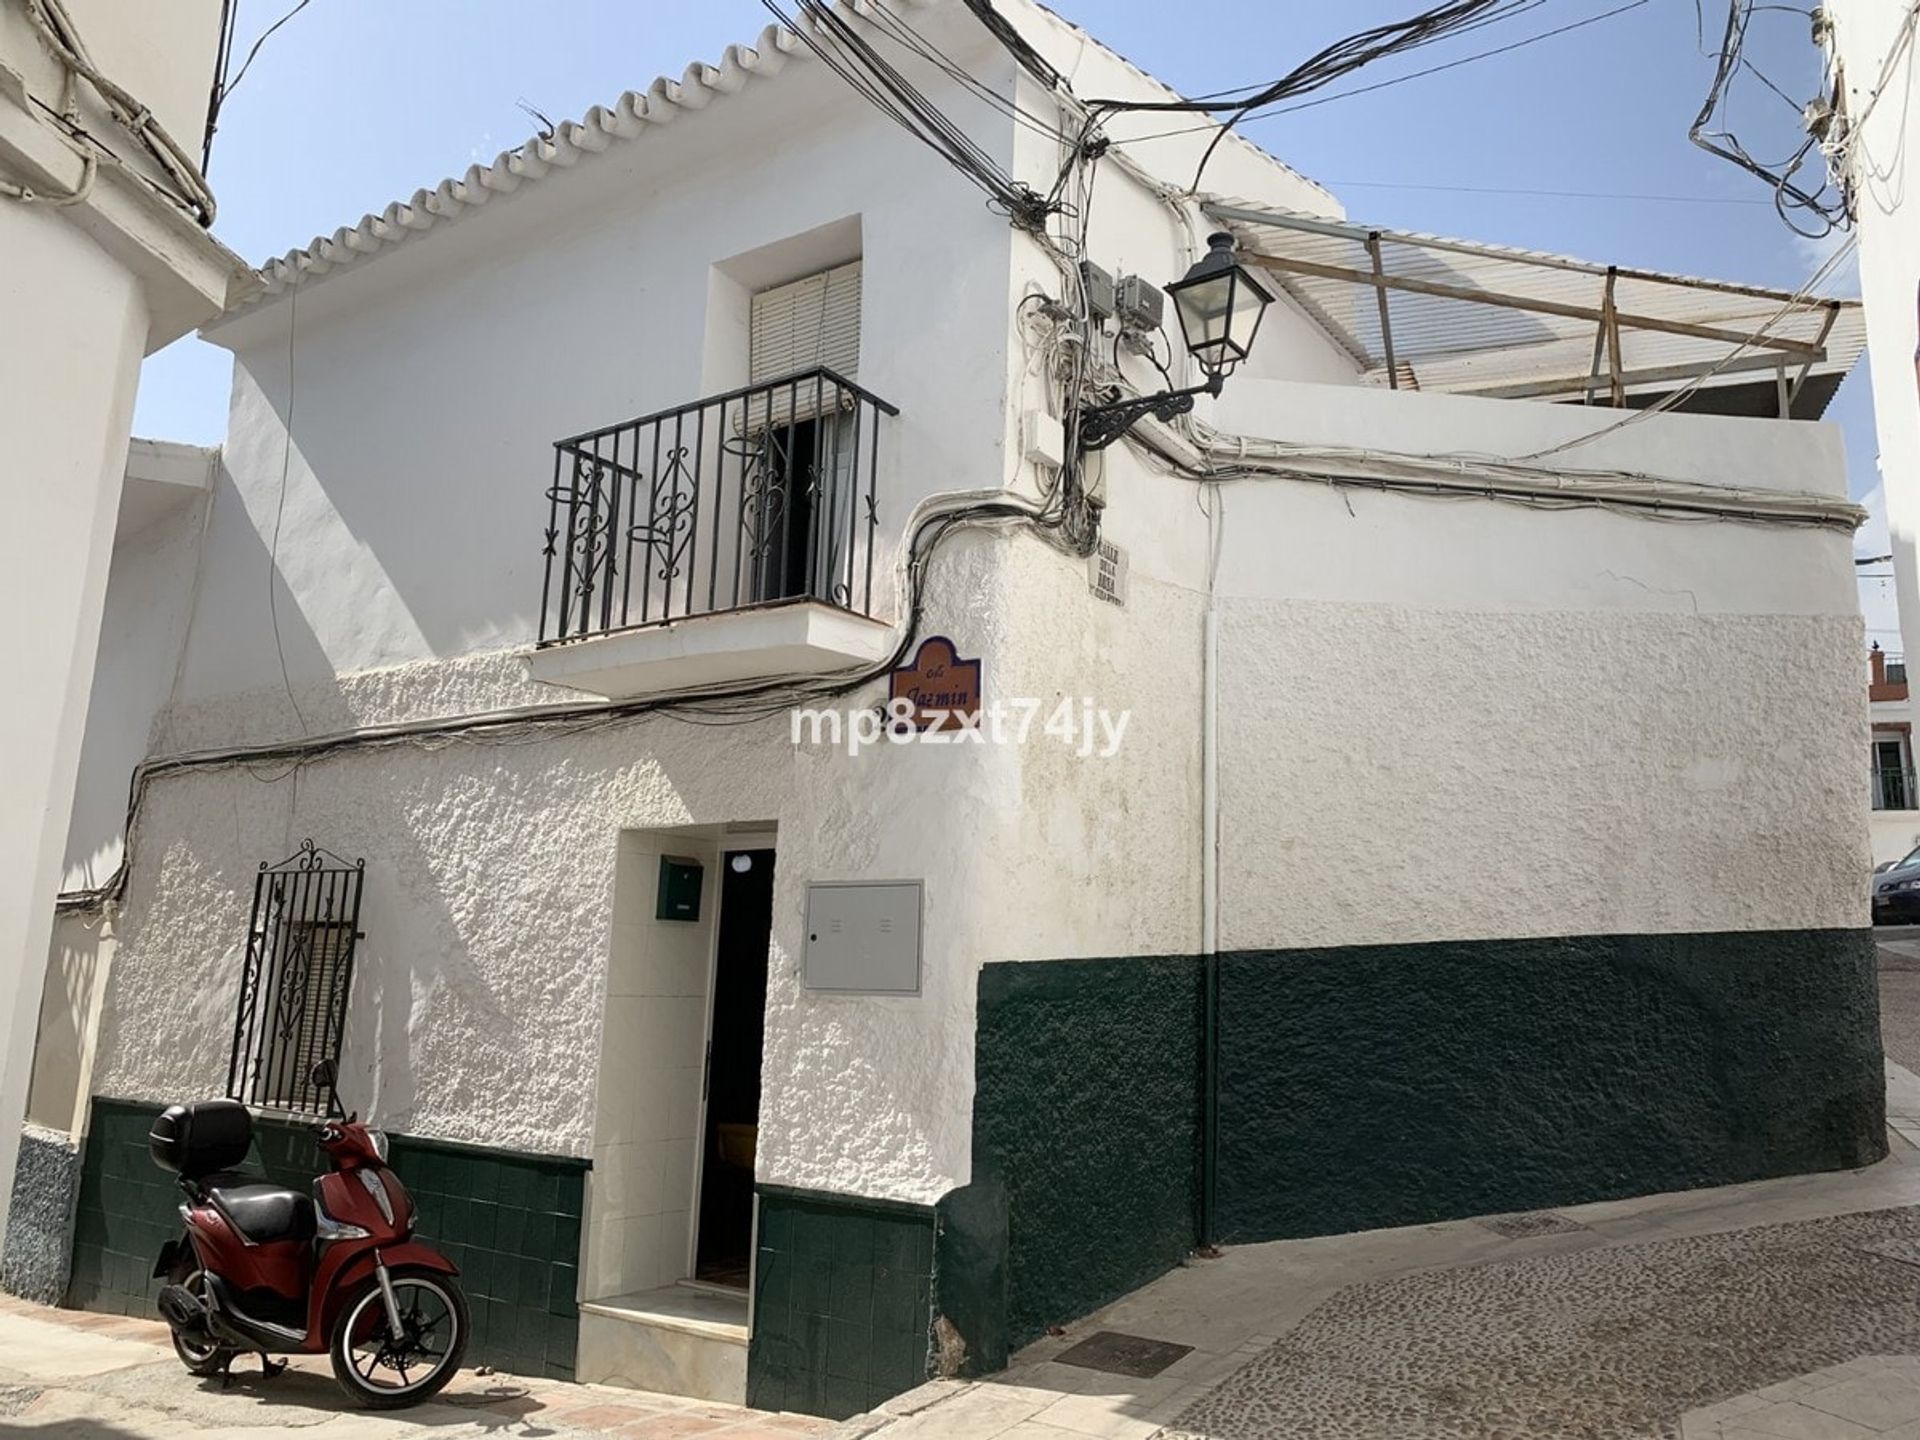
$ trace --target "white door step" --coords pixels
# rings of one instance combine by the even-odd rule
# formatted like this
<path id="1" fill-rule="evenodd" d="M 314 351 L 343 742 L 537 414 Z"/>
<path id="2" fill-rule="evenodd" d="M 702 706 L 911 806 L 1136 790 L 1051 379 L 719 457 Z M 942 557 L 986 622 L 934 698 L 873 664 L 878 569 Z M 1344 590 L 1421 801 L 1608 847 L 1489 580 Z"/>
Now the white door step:
<path id="1" fill-rule="evenodd" d="M 652 1290 L 582 1302 L 576 1374 L 581 1382 L 609 1384 L 738 1405 L 745 1403 L 748 1303 L 746 1293 L 703 1286 L 670 1285 Z"/>

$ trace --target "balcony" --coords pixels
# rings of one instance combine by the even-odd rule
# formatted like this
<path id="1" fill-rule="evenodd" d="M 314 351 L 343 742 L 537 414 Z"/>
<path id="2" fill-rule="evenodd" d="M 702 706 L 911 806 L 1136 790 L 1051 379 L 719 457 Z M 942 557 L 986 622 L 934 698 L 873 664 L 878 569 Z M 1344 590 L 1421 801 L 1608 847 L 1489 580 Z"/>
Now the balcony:
<path id="1" fill-rule="evenodd" d="M 784 673 L 821 673 L 871 663 L 890 651 L 890 627 L 876 616 L 877 482 L 885 423 L 898 409 L 829 369 L 814 369 L 557 442 L 549 499 L 540 644 L 528 662 L 536 679 L 615 698 Z"/>
<path id="2" fill-rule="evenodd" d="M 1912 768 L 1898 768 L 1876 767 L 1872 772 L 1871 808 L 1876 811 L 1909 810 L 1920 808 L 1920 790 L 1916 790 L 1916 771 Z"/>

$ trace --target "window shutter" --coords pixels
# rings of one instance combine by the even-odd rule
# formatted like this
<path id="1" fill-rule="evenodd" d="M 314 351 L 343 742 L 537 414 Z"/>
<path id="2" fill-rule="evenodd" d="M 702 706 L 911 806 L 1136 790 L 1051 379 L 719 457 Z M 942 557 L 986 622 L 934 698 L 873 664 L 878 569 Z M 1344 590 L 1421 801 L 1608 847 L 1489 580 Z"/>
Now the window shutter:
<path id="1" fill-rule="evenodd" d="M 756 385 L 815 368 L 826 367 L 850 380 L 857 379 L 860 335 L 861 262 L 857 261 L 756 294 L 752 297 L 749 362 L 750 383 Z"/>

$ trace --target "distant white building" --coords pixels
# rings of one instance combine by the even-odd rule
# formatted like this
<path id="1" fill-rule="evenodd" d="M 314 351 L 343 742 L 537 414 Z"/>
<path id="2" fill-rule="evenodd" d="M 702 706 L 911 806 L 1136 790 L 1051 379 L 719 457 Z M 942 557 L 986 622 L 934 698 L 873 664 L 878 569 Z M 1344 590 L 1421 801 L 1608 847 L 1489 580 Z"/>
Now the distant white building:
<path id="1" fill-rule="evenodd" d="M 1870 652 L 1869 696 L 1871 725 L 1871 799 L 1870 837 L 1875 866 L 1901 858 L 1920 846 L 1920 789 L 1916 788 L 1912 726 L 1914 708 L 1903 659 L 1888 656 L 1875 645 Z"/>
<path id="2" fill-rule="evenodd" d="M 60 884 L 68 807 L 76 776 L 139 366 L 144 356 L 220 313 L 248 271 L 207 233 L 213 202 L 198 171 L 225 12 L 220 0 L 184 0 L 160 8 L 126 0 L 23 0 L 0 6 L 0 417 L 0 476 L 16 509 L 0 540 L 0 604 L 17 620 L 9 702 L 0 729 L 0 1016 L 0 1129 L 13 1130 L 25 1108 L 53 898 Z M 13 1192 L 14 1147 L 0 1147 L 0 1227 Z"/>
<path id="3" fill-rule="evenodd" d="M 231 1090 L 270 1114 L 310 1110 L 307 1062 L 338 1051 L 347 1100 L 395 1134 L 395 1162 L 475 1295 L 476 1360 L 846 1416 L 920 1381 L 941 1358 L 974 1372 L 1165 1270 L 1201 1240 L 1240 1243 L 1864 1164 L 1884 1153 L 1859 756 L 1868 732 L 1841 445 L 1817 416 L 1860 352 L 1858 307 L 1357 225 L 1325 190 L 1236 138 L 1184 194 L 1210 136 L 1151 114 L 1112 114 L 1083 151 L 1086 99 L 1166 100 L 1162 86 L 1035 4 L 1002 5 L 1042 62 L 1025 67 L 962 4 L 933 0 L 855 24 L 1017 181 L 1059 208 L 1026 229 L 778 29 L 263 266 L 260 296 L 204 331 L 235 355 L 232 425 L 206 484 L 120 539 L 54 955 L 37 1121 L 79 1147 L 69 1304 L 141 1310 L 172 1202 L 139 1148 L 157 1104 Z M 1112 401 L 1200 382 L 1166 295 L 1222 231 L 1274 303 L 1225 390 L 1072 461 Z M 849 739 L 900 692 L 1001 719 L 910 744 Z M 309 1164 L 298 1129 L 267 1126 L 271 1166 Z M 191 490 L 204 456 L 152 451 Z"/>

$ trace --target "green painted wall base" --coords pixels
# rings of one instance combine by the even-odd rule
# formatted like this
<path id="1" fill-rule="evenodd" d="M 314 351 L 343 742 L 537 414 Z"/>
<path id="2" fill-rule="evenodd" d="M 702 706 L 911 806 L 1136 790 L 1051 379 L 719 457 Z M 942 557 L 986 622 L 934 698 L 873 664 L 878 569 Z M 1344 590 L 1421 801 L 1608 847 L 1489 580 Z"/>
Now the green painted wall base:
<path id="1" fill-rule="evenodd" d="M 1221 1241 L 1245 1243 L 1535 1208 L 1864 1165 L 1887 1153 L 1873 938 L 1868 931 L 1817 930 L 1531 939 L 1232 953 L 1218 957 L 1216 1227 Z M 967 1339 L 970 1362 L 991 1369 L 1050 1325 L 1078 1318 L 1175 1266 L 1199 1237 L 1204 1017 L 1201 960 L 1178 957 L 988 964 L 979 979 L 972 1184 L 944 1200 L 939 1307 Z"/>
<path id="2" fill-rule="evenodd" d="M 1180 1262 L 1195 1241 L 1198 1227 L 1203 1016 L 1199 965 L 1191 956 L 987 964 L 979 978 L 973 1142 L 974 1182 L 1004 1187 L 1007 1207 L 1004 1330 L 977 1318 L 967 1340 L 969 1354 L 1003 1355 L 1043 1334 L 1048 1325 L 1078 1317 L 1140 1286 Z"/>
<path id="3" fill-rule="evenodd" d="M 397 1135 L 391 1137 L 391 1164 L 417 1202 L 419 1237 L 438 1246 L 460 1269 L 474 1324 L 468 1360 L 524 1375 L 572 1379 L 578 1329 L 577 1290 L 586 1161 L 518 1154 Z M 96 1098 L 92 1104 L 76 1220 L 68 1306 L 119 1314 L 156 1316 L 151 1268 L 161 1245 L 181 1232 L 177 1209 L 182 1197 L 171 1177 L 154 1165 L 147 1152 L 147 1133 L 161 1106 Z M 304 1189 L 326 1166 L 307 1124 L 257 1118 L 253 1169 L 282 1184 Z"/>
<path id="4" fill-rule="evenodd" d="M 924 1382 L 930 1372 L 935 1215 L 932 1209 L 838 1195 L 761 1186 L 759 1195 L 753 1331 L 748 1354 L 747 1404 L 845 1420 Z"/>
<path id="5" fill-rule="evenodd" d="M 1873 940 L 1866 931 L 1777 931 L 1532 939 L 1227 954 L 1220 957 L 1219 1232 L 1225 1242 L 1245 1242 L 1365 1229 L 1862 1166 L 1886 1154 L 1883 1078 Z"/>

